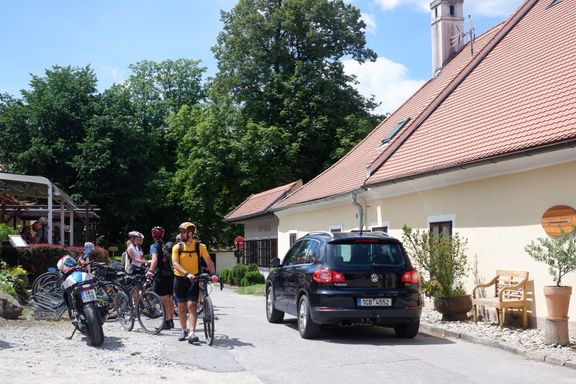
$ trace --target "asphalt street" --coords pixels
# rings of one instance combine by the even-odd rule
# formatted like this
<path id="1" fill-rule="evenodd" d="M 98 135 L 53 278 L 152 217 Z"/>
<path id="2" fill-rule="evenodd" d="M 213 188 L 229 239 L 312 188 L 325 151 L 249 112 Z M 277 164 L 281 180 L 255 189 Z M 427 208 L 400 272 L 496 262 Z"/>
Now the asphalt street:
<path id="1" fill-rule="evenodd" d="M 510 352 L 475 344 L 438 338 L 421 334 L 410 340 L 397 339 L 392 330 L 377 327 L 328 329 L 316 340 L 306 340 L 299 337 L 295 318 L 287 316 L 283 324 L 269 324 L 265 317 L 265 296 L 239 295 L 232 289 L 226 288 L 222 291 L 214 290 L 212 296 L 216 311 L 216 339 L 211 347 L 202 342 L 198 345 L 193 345 L 173 339 L 162 353 L 163 357 L 179 363 L 214 372 L 245 372 L 267 384 L 286 384 L 312 382 L 317 384 L 337 382 L 375 384 L 407 382 L 414 383 L 484 383 L 520 382 L 524 384 L 552 382 L 556 384 L 576 383 L 574 370 L 525 359 Z"/>

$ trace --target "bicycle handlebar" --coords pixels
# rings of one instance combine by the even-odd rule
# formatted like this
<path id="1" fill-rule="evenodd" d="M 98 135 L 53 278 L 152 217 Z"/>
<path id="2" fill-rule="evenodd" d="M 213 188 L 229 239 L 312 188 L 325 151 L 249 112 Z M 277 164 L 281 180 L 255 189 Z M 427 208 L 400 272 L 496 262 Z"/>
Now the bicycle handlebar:
<path id="1" fill-rule="evenodd" d="M 215 274 L 202 273 L 194 277 L 194 280 L 207 282 L 210 283 L 216 283 L 212 281 L 212 276 L 217 276 L 218 278 L 218 282 L 220 286 L 220 290 L 224 289 L 223 288 L 223 284 L 221 280 L 219 275 Z"/>

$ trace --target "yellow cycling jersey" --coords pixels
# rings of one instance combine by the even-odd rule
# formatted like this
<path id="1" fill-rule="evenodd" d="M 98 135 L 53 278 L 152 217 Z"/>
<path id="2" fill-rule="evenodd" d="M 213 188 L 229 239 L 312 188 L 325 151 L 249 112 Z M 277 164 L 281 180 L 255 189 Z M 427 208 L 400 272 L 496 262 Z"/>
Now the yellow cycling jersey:
<path id="1" fill-rule="evenodd" d="M 199 258 L 196 252 L 196 243 L 194 240 L 189 244 L 184 242 L 175 244 L 172 249 L 172 257 L 173 263 L 177 262 L 189 273 L 195 275 L 199 273 L 199 264 L 198 266 Z M 206 247 L 204 244 L 200 244 L 200 254 L 205 260 L 209 260 L 210 257 Z M 180 271 L 175 268 L 173 269 L 175 276 L 185 276 Z M 180 244 L 183 244 L 182 251 L 180 251 Z"/>

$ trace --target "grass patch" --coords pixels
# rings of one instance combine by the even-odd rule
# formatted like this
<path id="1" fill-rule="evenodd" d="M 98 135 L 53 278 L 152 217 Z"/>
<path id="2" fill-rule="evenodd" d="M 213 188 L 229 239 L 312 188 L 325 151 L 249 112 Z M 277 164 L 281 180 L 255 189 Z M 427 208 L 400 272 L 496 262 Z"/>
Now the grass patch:
<path id="1" fill-rule="evenodd" d="M 260 295 L 264 296 L 265 294 L 265 284 L 255 284 L 257 285 L 253 285 L 244 287 L 238 287 L 236 291 L 236 292 L 240 294 L 244 294 L 249 295 L 247 294 L 256 295 Z"/>

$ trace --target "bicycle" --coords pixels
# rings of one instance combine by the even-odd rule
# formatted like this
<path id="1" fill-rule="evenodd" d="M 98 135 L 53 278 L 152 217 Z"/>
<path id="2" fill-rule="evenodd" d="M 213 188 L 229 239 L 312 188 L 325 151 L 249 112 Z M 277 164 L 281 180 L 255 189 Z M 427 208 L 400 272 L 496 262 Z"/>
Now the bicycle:
<path id="1" fill-rule="evenodd" d="M 132 331 L 136 318 L 140 325 L 146 333 L 154 334 L 158 334 L 163 328 L 165 320 L 165 308 L 160 296 L 151 290 L 151 280 L 147 279 L 145 275 L 130 275 L 125 276 L 126 284 L 124 290 L 128 289 L 128 295 L 119 295 L 117 302 L 117 312 L 118 318 L 123 328 L 129 331 Z"/>
<path id="2" fill-rule="evenodd" d="M 212 284 L 213 283 L 211 274 L 203 273 L 194 278 L 194 280 L 199 282 L 199 288 L 200 292 L 199 296 L 197 312 L 200 319 L 202 319 L 205 338 L 208 345 L 212 345 L 214 340 L 215 326 L 215 322 L 214 307 L 210 296 Z M 223 284 L 218 277 L 218 281 L 220 285 L 220 290 L 223 290 Z"/>

